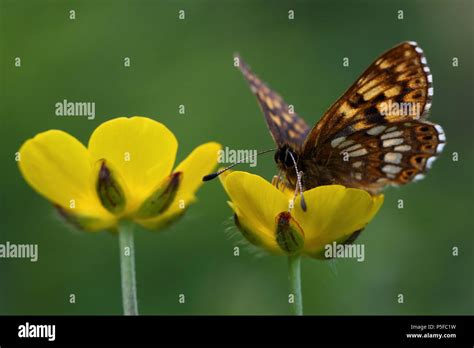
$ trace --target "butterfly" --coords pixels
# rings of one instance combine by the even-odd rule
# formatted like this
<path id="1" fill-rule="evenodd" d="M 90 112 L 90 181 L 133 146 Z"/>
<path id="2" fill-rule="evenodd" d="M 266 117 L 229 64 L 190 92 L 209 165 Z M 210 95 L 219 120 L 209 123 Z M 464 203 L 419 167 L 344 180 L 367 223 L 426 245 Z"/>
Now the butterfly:
<path id="1" fill-rule="evenodd" d="M 307 124 L 281 96 L 267 86 L 237 54 L 234 58 L 257 100 L 262 110 L 269 130 L 276 145 L 275 161 L 286 186 L 294 189 L 300 187 L 300 192 L 322 185 L 336 184 L 365 190 L 372 194 L 377 194 L 388 185 L 401 185 L 421 179 L 445 146 L 446 136 L 441 126 L 426 120 L 431 106 L 433 93 L 432 76 L 422 49 L 414 42 L 403 42 L 386 52 L 376 59 L 356 81 L 324 114 L 314 127 L 310 128 Z"/>

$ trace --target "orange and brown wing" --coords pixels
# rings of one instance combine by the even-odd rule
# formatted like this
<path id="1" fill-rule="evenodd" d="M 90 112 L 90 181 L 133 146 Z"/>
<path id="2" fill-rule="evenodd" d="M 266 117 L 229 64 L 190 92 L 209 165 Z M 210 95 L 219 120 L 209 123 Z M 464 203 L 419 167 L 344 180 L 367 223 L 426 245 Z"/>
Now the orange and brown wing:
<path id="1" fill-rule="evenodd" d="M 272 90 L 252 72 L 248 65 L 244 62 L 240 56 L 236 55 L 235 57 L 238 61 L 240 70 L 249 84 L 251 90 L 256 97 L 262 111 L 263 111 L 266 122 L 270 132 L 276 144 L 280 147 L 286 144 L 290 145 L 293 149 L 300 149 L 305 141 L 310 129 L 304 120 L 296 114 L 278 94 Z"/>
<path id="2" fill-rule="evenodd" d="M 320 154 L 325 167 L 330 170 L 334 182 L 345 186 L 365 189 L 374 193 L 378 192 L 386 185 L 400 185 L 421 179 L 445 146 L 446 137 L 441 126 L 422 120 L 390 122 L 384 125 L 376 125 L 370 128 L 357 131 L 344 138 L 335 138 L 330 145 L 322 147 Z"/>
<path id="3" fill-rule="evenodd" d="M 308 156 L 315 153 L 316 148 L 321 147 L 323 143 L 330 141 L 334 138 L 345 136 L 357 131 L 369 128 L 376 124 L 406 120 L 425 119 L 430 108 L 433 93 L 432 76 L 422 49 L 414 42 L 403 42 L 385 53 L 377 59 L 369 67 L 349 89 L 323 116 L 310 133 L 304 147 L 304 151 Z M 400 112 L 394 112 L 394 106 L 402 106 L 406 109 L 398 108 Z"/>

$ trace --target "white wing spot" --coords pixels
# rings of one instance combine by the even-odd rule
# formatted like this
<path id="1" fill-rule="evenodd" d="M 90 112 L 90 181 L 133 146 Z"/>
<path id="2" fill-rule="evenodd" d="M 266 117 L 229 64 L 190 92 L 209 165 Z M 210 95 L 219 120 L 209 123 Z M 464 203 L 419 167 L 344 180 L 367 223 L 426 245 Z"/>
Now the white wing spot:
<path id="1" fill-rule="evenodd" d="M 400 164 L 402 158 L 402 154 L 400 153 L 392 152 L 388 152 L 390 153 L 386 153 L 384 157 L 384 161 L 389 163 Z"/>
<path id="2" fill-rule="evenodd" d="M 437 147 L 436 151 L 438 154 L 442 152 L 444 148 L 445 144 L 446 143 L 441 143 L 437 145 Z"/>
<path id="3" fill-rule="evenodd" d="M 386 128 L 386 126 L 379 125 L 369 129 L 366 133 L 369 135 L 377 135 L 383 132 Z"/>
<path id="4" fill-rule="evenodd" d="M 432 76 L 431 74 L 427 76 L 427 81 L 430 83 L 432 83 L 432 79 L 433 81 Z"/>
<path id="5" fill-rule="evenodd" d="M 358 172 L 357 171 L 354 175 L 354 176 L 357 180 L 361 180 L 362 178 L 362 174 Z"/>
<path id="6" fill-rule="evenodd" d="M 402 135 L 403 133 L 403 131 L 397 131 L 393 132 L 387 133 L 381 136 L 381 138 L 382 140 L 387 139 L 398 137 Z"/>
<path id="7" fill-rule="evenodd" d="M 421 54 L 423 53 L 423 51 L 420 47 L 416 47 L 415 50 L 417 52 Z"/>
<path id="8" fill-rule="evenodd" d="M 350 153 L 349 154 L 350 157 L 355 157 L 362 156 L 368 153 L 368 151 L 364 148 Z"/>
<path id="9" fill-rule="evenodd" d="M 331 146 L 334 148 L 338 146 L 340 144 L 346 140 L 346 137 L 340 137 L 333 139 L 331 142 Z"/>
<path id="10" fill-rule="evenodd" d="M 430 157 L 427 161 L 426 167 L 428 168 L 428 169 L 432 167 L 433 162 L 438 158 L 434 156 L 432 157 Z"/>
<path id="11" fill-rule="evenodd" d="M 395 131 L 397 128 L 398 127 L 394 126 L 389 128 L 384 132 L 386 133 Z"/>
<path id="12" fill-rule="evenodd" d="M 404 139 L 402 138 L 395 138 L 393 139 L 384 140 L 383 143 L 383 147 L 388 147 L 402 144 L 404 141 Z"/>
<path id="13" fill-rule="evenodd" d="M 421 59 L 421 63 L 423 64 L 427 64 L 427 61 L 425 57 L 423 56 Z"/>
<path id="14" fill-rule="evenodd" d="M 446 141 L 446 137 L 443 129 L 441 126 L 436 124 L 435 127 L 435 128 L 438 132 L 438 137 L 439 141 Z"/>
<path id="15" fill-rule="evenodd" d="M 421 180 L 426 176 L 423 174 L 418 174 L 414 177 L 413 181 L 417 181 Z"/>
<path id="16" fill-rule="evenodd" d="M 399 145 L 401 146 L 397 146 L 393 149 L 396 151 L 404 152 L 409 151 L 411 150 L 411 146 L 409 145 Z"/>
<path id="17" fill-rule="evenodd" d="M 428 96 L 433 96 L 433 87 L 429 87 L 431 88 L 428 88 Z"/>
<path id="18" fill-rule="evenodd" d="M 355 162 L 351 165 L 355 168 L 357 168 L 361 167 L 362 163 L 362 161 L 358 161 L 356 162 Z"/>
<path id="19" fill-rule="evenodd" d="M 402 169 L 402 168 L 398 166 L 392 165 L 388 164 L 390 165 L 385 165 L 382 169 L 382 171 L 388 174 L 395 174 L 399 173 Z"/>
<path id="20" fill-rule="evenodd" d="M 355 145 L 354 145 L 346 149 L 345 151 L 350 152 L 358 149 L 362 147 L 362 145 L 361 144 L 357 144 Z"/>
<path id="21" fill-rule="evenodd" d="M 339 145 L 338 148 L 344 148 L 351 145 L 355 143 L 355 141 L 353 140 L 349 140 L 347 141 L 346 141 Z"/>

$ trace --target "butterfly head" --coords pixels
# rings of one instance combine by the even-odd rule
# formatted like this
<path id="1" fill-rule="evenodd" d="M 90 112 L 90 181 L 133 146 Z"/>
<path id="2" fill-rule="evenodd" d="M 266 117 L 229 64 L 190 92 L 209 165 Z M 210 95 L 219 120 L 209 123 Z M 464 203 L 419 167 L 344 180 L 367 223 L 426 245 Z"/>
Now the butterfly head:
<path id="1" fill-rule="evenodd" d="M 277 149 L 274 156 L 274 159 L 276 163 L 280 168 L 284 170 L 288 170 L 294 168 L 295 166 L 295 161 L 298 162 L 298 156 L 297 152 L 288 145 L 285 144 Z"/>
<path id="2" fill-rule="evenodd" d="M 298 152 L 289 145 L 285 144 L 276 150 L 274 157 L 275 162 L 277 166 L 285 175 L 286 180 L 288 185 L 292 188 L 296 187 L 298 180 L 298 163 L 299 157 Z"/>
<path id="3" fill-rule="evenodd" d="M 285 178 L 287 183 L 292 187 L 296 187 L 294 200 L 299 191 L 301 195 L 301 206 L 304 211 L 308 210 L 307 209 L 303 194 L 303 188 L 301 176 L 302 174 L 298 169 L 298 161 L 299 157 L 296 151 L 289 145 L 286 144 L 276 150 L 274 158 L 277 165 L 285 174 Z"/>

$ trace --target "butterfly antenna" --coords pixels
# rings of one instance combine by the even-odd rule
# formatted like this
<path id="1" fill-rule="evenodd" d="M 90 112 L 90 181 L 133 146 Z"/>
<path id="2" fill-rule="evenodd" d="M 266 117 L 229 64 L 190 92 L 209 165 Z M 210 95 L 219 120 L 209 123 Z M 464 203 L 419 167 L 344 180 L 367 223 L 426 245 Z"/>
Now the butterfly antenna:
<path id="1" fill-rule="evenodd" d="M 291 151 L 288 151 L 292 159 L 296 171 L 297 179 L 297 189 L 295 192 L 295 197 L 299 189 L 301 197 L 301 207 L 306 213 L 307 209 L 307 206 L 304 198 L 302 185 L 301 180 L 301 172 L 298 171 L 297 164 L 295 159 Z"/>
<path id="2" fill-rule="evenodd" d="M 246 162 L 248 162 L 249 159 L 265 153 L 266 153 L 277 150 L 275 148 L 261 151 L 254 155 L 246 157 L 246 158 L 236 162 L 231 165 L 220 170 L 214 173 L 209 174 L 203 177 L 202 180 L 203 182 L 209 181 L 217 177 L 221 174 L 232 168 L 237 165 Z"/>

